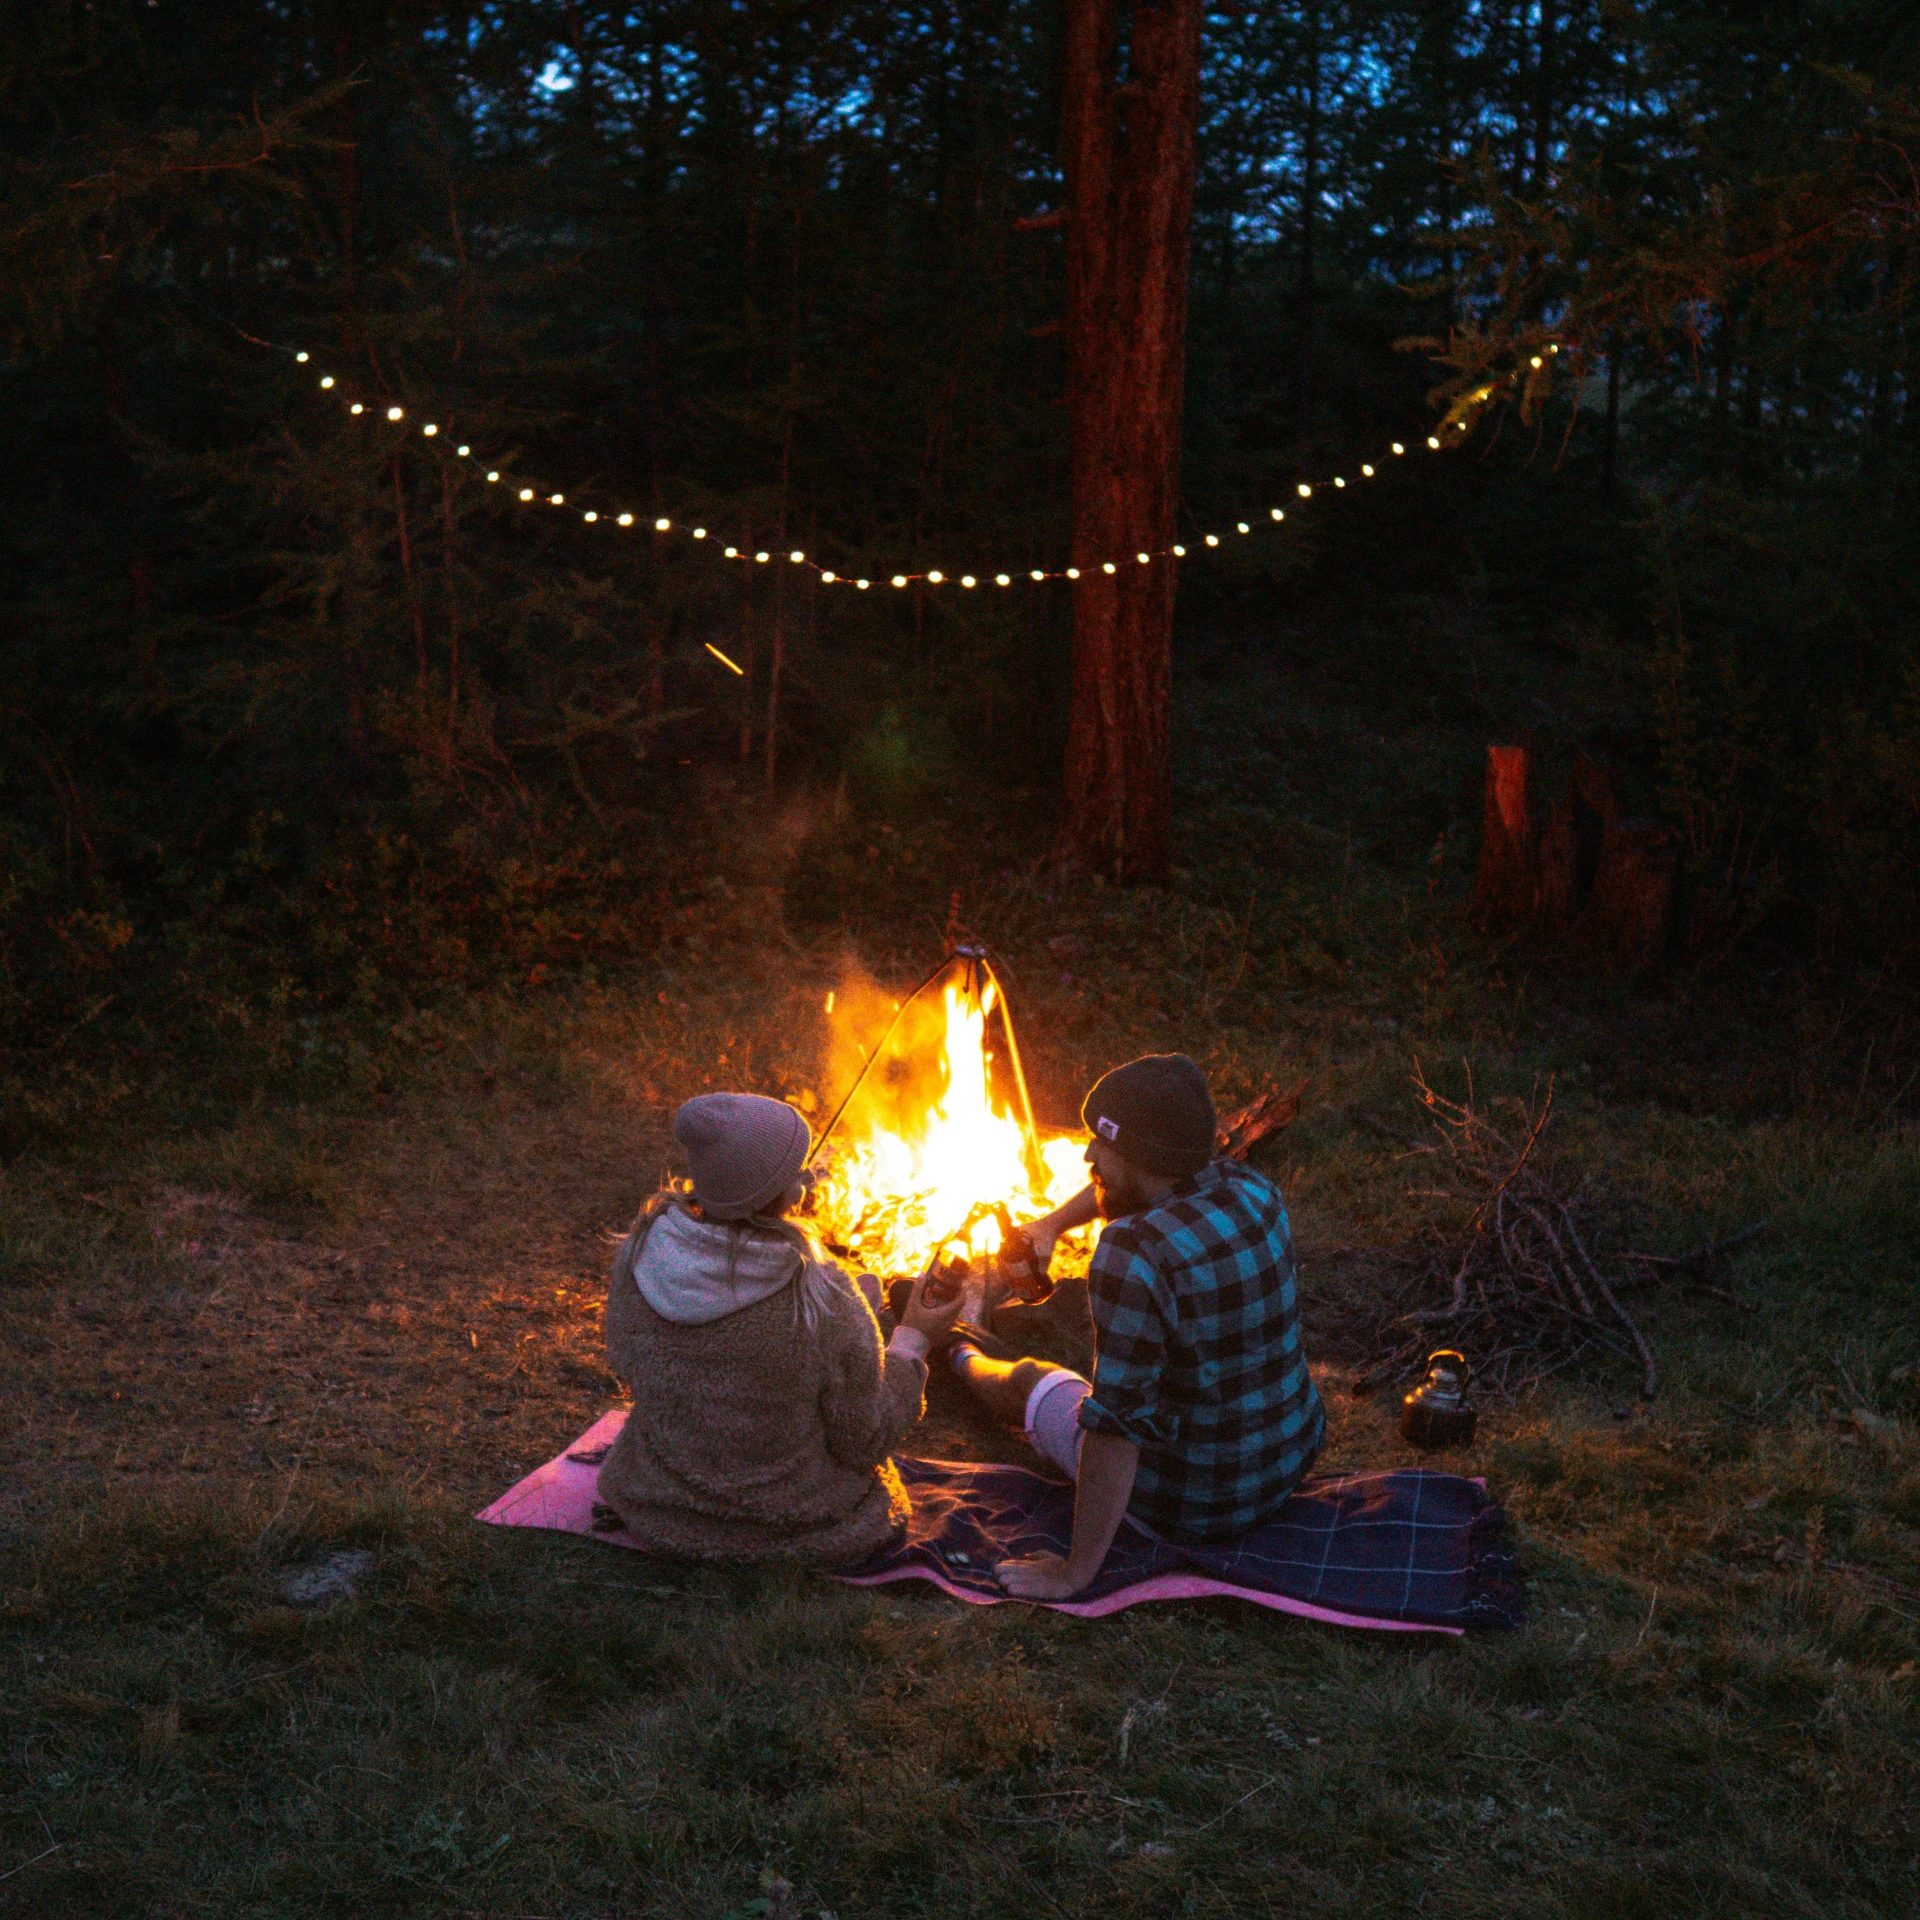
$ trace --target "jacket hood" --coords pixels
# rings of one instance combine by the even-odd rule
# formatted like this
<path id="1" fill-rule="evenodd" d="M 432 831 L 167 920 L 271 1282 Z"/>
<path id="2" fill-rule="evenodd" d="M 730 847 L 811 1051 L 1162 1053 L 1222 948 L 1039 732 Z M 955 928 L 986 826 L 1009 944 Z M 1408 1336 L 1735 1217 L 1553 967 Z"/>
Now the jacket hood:
<path id="1" fill-rule="evenodd" d="M 664 1319 L 682 1325 L 707 1324 L 761 1302 L 793 1281 L 804 1265 L 800 1252 L 785 1238 L 740 1222 L 726 1223 L 697 1219 L 676 1206 L 664 1210 L 651 1223 L 633 1266 L 634 1279 L 645 1302 Z"/>

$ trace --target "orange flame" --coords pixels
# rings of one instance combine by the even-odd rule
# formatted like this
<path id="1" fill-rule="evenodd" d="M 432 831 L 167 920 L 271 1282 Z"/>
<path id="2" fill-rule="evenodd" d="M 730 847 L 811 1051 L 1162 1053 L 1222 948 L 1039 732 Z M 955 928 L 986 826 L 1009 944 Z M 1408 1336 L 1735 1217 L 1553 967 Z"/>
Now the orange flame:
<path id="1" fill-rule="evenodd" d="M 815 1205 L 815 1221 L 827 1239 L 847 1248 L 860 1264 L 884 1275 L 917 1273 L 979 1202 L 1005 1202 L 1016 1219 L 1033 1216 L 1065 1201 L 1086 1183 L 1082 1144 L 1068 1136 L 1041 1136 L 1039 1182 L 1030 1163 L 1025 1130 L 1017 1116 L 994 1103 L 986 1029 L 997 991 L 990 983 L 978 1000 L 951 981 L 942 990 L 937 1010 L 912 1009 L 829 1146 Z M 974 1228 L 968 1243 L 974 1255 L 985 1255 L 998 1247 L 998 1227 L 989 1219 Z"/>

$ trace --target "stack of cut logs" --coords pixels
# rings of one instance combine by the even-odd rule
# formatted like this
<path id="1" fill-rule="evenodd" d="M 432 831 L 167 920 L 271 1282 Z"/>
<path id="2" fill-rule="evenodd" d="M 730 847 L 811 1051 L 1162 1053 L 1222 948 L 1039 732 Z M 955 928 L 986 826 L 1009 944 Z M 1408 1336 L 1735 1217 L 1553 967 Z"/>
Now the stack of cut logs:
<path id="1" fill-rule="evenodd" d="M 1538 821 L 1535 811 L 1536 760 L 1530 747 L 1495 744 L 1488 749 L 1481 848 L 1471 912 L 1476 925 L 1495 935 L 1533 933 L 1548 937 L 1605 972 L 1637 975 L 1659 964 L 1668 945 L 1677 858 L 1677 835 L 1662 821 L 1622 817 L 1610 774 L 1582 752 L 1576 755 L 1565 795 Z"/>

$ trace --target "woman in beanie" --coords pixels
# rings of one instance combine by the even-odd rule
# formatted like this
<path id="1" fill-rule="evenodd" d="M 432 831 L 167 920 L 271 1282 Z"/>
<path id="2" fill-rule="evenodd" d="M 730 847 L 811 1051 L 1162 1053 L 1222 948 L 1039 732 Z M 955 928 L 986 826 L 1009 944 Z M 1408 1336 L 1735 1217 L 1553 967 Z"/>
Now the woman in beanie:
<path id="1" fill-rule="evenodd" d="M 899 1536 L 908 1516 L 908 1499 L 888 1456 L 923 1414 L 927 1344 L 947 1330 L 959 1307 L 927 1310 L 916 1285 L 899 1328 L 884 1349 L 874 1311 L 850 1274 L 822 1256 L 808 1234 L 784 1215 L 798 1200 L 811 1133 L 800 1113 L 783 1102 L 751 1094 L 715 1093 L 688 1100 L 676 1113 L 673 1129 L 691 1164 L 692 1191 L 663 1194 L 646 1206 L 613 1262 L 606 1320 L 609 1362 L 633 1393 L 632 1412 L 599 1471 L 599 1493 L 634 1538 L 660 1552 L 723 1561 L 786 1558 L 828 1566 L 854 1564 Z"/>

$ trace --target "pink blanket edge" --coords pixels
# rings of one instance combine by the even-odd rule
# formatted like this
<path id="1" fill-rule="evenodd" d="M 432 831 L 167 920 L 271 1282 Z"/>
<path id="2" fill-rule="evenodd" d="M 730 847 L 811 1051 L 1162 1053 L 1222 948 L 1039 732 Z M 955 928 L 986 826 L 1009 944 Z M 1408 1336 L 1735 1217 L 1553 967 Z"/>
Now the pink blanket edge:
<path id="1" fill-rule="evenodd" d="M 957 1586 L 927 1567 L 903 1567 L 868 1576 L 833 1575 L 844 1584 L 865 1588 L 911 1579 L 926 1581 L 956 1599 L 971 1605 L 1035 1604 L 1080 1618 L 1099 1618 L 1145 1601 L 1228 1597 L 1321 1623 L 1363 1630 L 1463 1635 L 1463 1628 L 1351 1614 L 1271 1592 L 1251 1589 L 1196 1573 L 1164 1574 L 1093 1601 L 1019 1602 L 1014 1595 L 985 1595 Z M 599 1532 L 591 1524 L 598 1469 L 568 1456 L 610 1444 L 626 1421 L 625 1409 L 610 1409 L 571 1444 L 473 1516 L 480 1523 L 565 1532 L 640 1551 L 644 1545 L 623 1531 Z"/>

